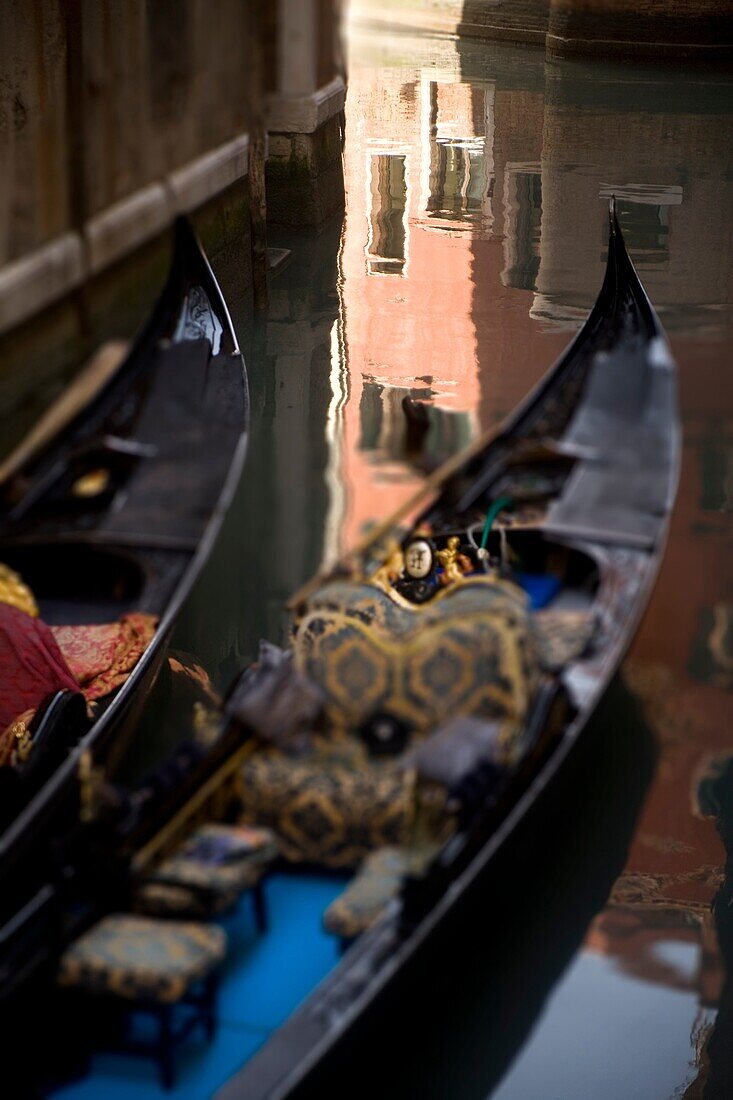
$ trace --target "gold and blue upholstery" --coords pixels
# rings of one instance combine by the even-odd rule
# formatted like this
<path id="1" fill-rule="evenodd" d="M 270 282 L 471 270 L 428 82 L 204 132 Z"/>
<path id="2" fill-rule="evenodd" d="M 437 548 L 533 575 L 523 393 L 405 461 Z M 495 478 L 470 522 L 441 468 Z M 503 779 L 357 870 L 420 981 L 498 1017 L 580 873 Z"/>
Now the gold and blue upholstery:
<path id="1" fill-rule="evenodd" d="M 489 718 L 510 718 L 519 725 L 526 715 L 539 679 L 538 652 L 526 595 L 517 585 L 481 576 L 472 576 L 438 594 L 432 601 L 418 606 L 368 583 L 335 581 L 315 592 L 296 628 L 293 640 L 296 668 L 324 691 L 327 722 L 334 727 L 355 731 L 371 714 L 386 713 L 403 722 L 415 732 L 424 733 L 459 713 Z"/>
<path id="2" fill-rule="evenodd" d="M 399 844 L 403 837 L 410 808 L 410 796 L 405 777 L 393 758 L 371 760 L 357 738 L 343 738 L 335 744 L 316 737 L 312 751 L 294 757 L 272 748 L 256 751 L 246 760 L 241 773 L 244 820 L 263 823 L 276 831 L 282 856 L 293 862 L 314 863 L 336 868 L 355 867 L 371 849 L 389 844 Z"/>
<path id="3" fill-rule="evenodd" d="M 371 927 L 382 914 L 392 899 L 398 896 L 408 873 L 415 870 L 416 852 L 394 847 L 375 850 L 366 857 L 359 870 L 343 892 L 326 908 L 323 919 L 325 930 L 346 941 L 351 940 Z M 431 853 L 430 849 L 419 854 L 422 863 Z"/>
<path id="4" fill-rule="evenodd" d="M 525 592 L 511 583 L 475 575 L 443 591 L 427 604 L 415 605 L 368 582 L 334 581 L 314 593 L 296 626 L 292 644 L 297 669 L 320 688 L 325 698 L 325 729 L 312 737 L 309 750 L 288 753 L 281 747 L 263 746 L 246 760 L 242 770 L 242 796 L 246 820 L 267 825 L 277 833 L 285 858 L 336 867 L 355 867 L 371 850 L 403 844 L 410 812 L 410 798 L 404 765 L 407 752 L 438 726 L 460 713 L 501 722 L 507 762 L 521 752 L 525 719 L 542 675 L 537 645 Z M 371 756 L 358 731 L 365 722 L 382 713 L 392 716 L 411 732 L 404 752 L 391 756 Z M 444 792 L 433 792 L 433 798 L 443 798 Z"/>
<path id="5" fill-rule="evenodd" d="M 581 656 L 590 644 L 596 629 L 596 622 L 593 614 L 585 610 L 559 609 L 539 610 L 535 615 L 534 619 L 539 655 L 543 668 L 556 673 L 567 664 Z"/>
<path id="6" fill-rule="evenodd" d="M 131 1001 L 172 1005 L 182 999 L 192 985 L 209 976 L 222 961 L 225 955 L 227 940 L 223 930 L 214 926 L 192 923 L 161 921 L 139 916 L 115 914 L 104 918 L 85 933 L 68 948 L 61 959 L 58 976 L 58 984 L 97 994 L 109 994 Z"/>
<path id="7" fill-rule="evenodd" d="M 208 918 L 231 908 L 243 892 L 255 886 L 278 857 L 279 849 L 273 832 L 265 828 L 223 825 L 211 823 L 199 828 L 143 882 L 136 895 L 136 910 L 145 914 Z"/>

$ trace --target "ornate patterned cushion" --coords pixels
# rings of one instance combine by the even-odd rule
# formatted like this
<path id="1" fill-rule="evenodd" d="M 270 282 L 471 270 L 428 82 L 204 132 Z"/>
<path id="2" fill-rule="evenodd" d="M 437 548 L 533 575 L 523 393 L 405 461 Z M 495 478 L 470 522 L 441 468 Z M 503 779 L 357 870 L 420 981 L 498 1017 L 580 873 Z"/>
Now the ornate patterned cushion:
<path id="1" fill-rule="evenodd" d="M 324 914 L 324 926 L 327 931 L 344 939 L 352 939 L 368 929 L 384 911 L 389 902 L 398 895 L 405 877 L 410 868 L 410 855 L 405 848 L 384 848 L 373 852 L 365 859 L 360 869 L 343 892 L 329 905 Z"/>
<path id="2" fill-rule="evenodd" d="M 312 735 L 309 751 L 288 753 L 282 748 L 264 747 L 246 760 L 242 773 L 246 819 L 269 825 L 277 832 L 285 857 L 335 867 L 353 867 L 372 850 L 401 844 L 412 809 L 405 772 L 405 759 L 433 729 L 461 714 L 502 724 L 501 746 L 508 763 L 521 751 L 525 719 L 541 679 L 539 650 L 526 595 L 516 584 L 483 576 L 471 576 L 418 606 L 365 581 L 331 581 L 312 596 L 297 625 L 292 643 L 296 667 L 322 690 L 325 699 L 326 733 Z M 405 749 L 392 756 L 370 756 L 359 733 L 384 715 L 408 732 Z M 443 790 L 434 794 L 436 810 L 444 805 Z"/>
<path id="3" fill-rule="evenodd" d="M 474 576 L 448 589 L 427 604 L 413 606 L 371 584 L 339 581 L 327 585 L 314 595 L 298 625 L 293 643 L 297 667 L 325 692 L 327 718 L 332 725 L 349 730 L 357 729 L 371 714 L 389 713 L 418 732 L 425 732 L 458 713 L 491 718 L 509 717 L 522 722 L 539 680 L 539 663 L 526 595 L 518 586 L 502 581 Z"/>
<path id="4" fill-rule="evenodd" d="M 150 916 L 197 920 L 209 920 L 234 907 L 239 897 L 239 892 L 213 894 L 203 891 L 196 891 L 188 887 L 151 881 L 142 883 L 135 895 L 134 908 L 136 912 Z"/>
<path id="5" fill-rule="evenodd" d="M 536 612 L 535 623 L 540 658 L 544 668 L 550 671 L 558 671 L 566 664 L 579 658 L 588 647 L 596 630 L 596 622 L 593 614 L 582 610 L 555 610 L 550 609 Z"/>
<path id="6" fill-rule="evenodd" d="M 265 823 L 277 833 L 281 851 L 287 860 L 310 862 L 332 867 L 354 867 L 375 847 L 399 844 L 404 836 L 406 818 L 410 810 L 409 790 L 397 760 L 370 761 L 355 738 L 330 747 L 320 742 L 317 749 L 303 756 L 291 757 L 274 748 L 260 751 L 247 758 L 241 773 L 244 820 Z"/>
<path id="7" fill-rule="evenodd" d="M 175 853 L 162 863 L 140 888 L 136 900 L 137 909 L 146 913 L 207 917 L 223 911 L 232 906 L 243 891 L 255 885 L 279 854 L 278 845 L 271 830 L 263 828 L 209 824 L 198 828 Z"/>
<path id="8" fill-rule="evenodd" d="M 70 946 L 61 959 L 58 980 L 62 986 L 81 988 L 90 992 L 111 994 L 128 999 L 172 1003 L 180 1000 L 192 984 L 208 975 L 225 958 L 226 935 L 220 928 L 201 924 L 159 921 L 143 917 L 119 914 L 105 917 Z"/>

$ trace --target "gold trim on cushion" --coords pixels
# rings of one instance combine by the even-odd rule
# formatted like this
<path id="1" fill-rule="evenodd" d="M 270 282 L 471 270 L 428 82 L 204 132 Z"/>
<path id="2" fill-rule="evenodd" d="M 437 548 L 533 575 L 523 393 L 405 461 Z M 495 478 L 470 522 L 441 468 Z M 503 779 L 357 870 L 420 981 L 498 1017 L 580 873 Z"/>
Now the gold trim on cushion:
<path id="1" fill-rule="evenodd" d="M 57 980 L 61 986 L 80 988 L 92 993 L 111 994 L 125 999 L 173 1003 L 179 1001 L 193 984 L 207 976 L 224 958 L 227 942 L 226 934 L 218 926 L 174 921 L 166 921 L 126 914 L 114 914 L 104 918 L 85 933 L 68 948 L 61 959 Z"/>
<path id="2" fill-rule="evenodd" d="M 424 733 L 458 713 L 511 718 L 517 725 L 523 721 L 537 685 L 540 668 L 526 594 L 515 585 L 472 576 L 443 590 L 416 614 L 414 605 L 406 606 L 392 594 L 367 584 L 337 582 L 316 592 L 299 623 L 293 641 L 296 668 L 325 692 L 325 712 L 329 727 L 354 732 L 374 713 L 390 713 L 418 733 Z"/>
<path id="3" fill-rule="evenodd" d="M 19 574 L 3 563 L 0 563 L 0 602 L 10 605 L 24 612 L 32 617 L 38 617 L 39 610 L 32 592 L 22 579 Z"/>
<path id="4" fill-rule="evenodd" d="M 325 729 L 312 732 L 309 751 L 291 753 L 261 746 L 241 767 L 244 818 L 275 830 L 285 859 L 336 867 L 354 867 L 372 849 L 404 844 L 415 831 L 415 784 L 405 772 L 405 751 L 392 756 L 370 756 L 360 732 L 374 716 L 385 714 L 404 724 L 410 736 L 408 751 L 436 728 L 459 713 L 502 722 L 502 746 L 509 760 L 520 754 L 526 718 L 542 674 L 527 595 L 513 583 L 484 575 L 458 579 L 422 606 L 408 603 L 395 592 L 364 581 L 337 580 L 323 586 L 312 596 L 297 625 L 292 643 L 296 668 L 323 691 L 325 698 Z M 444 790 L 421 784 L 419 794 L 421 814 L 429 813 L 431 834 L 436 837 L 452 826 Z"/>
<path id="5" fill-rule="evenodd" d="M 528 606 L 529 600 L 523 589 L 505 578 L 492 574 L 476 574 L 462 575 L 448 585 L 441 586 L 430 599 L 420 604 L 414 602 L 401 595 L 387 579 L 380 575 L 379 569 L 368 581 L 360 582 L 365 586 L 375 587 L 386 594 L 397 606 L 417 614 L 423 614 L 432 610 L 438 602 L 453 595 L 458 589 L 470 586 L 482 586 L 502 589 Z M 327 586 L 316 592 L 309 602 L 300 621 L 308 612 L 321 594 L 329 590 Z"/>

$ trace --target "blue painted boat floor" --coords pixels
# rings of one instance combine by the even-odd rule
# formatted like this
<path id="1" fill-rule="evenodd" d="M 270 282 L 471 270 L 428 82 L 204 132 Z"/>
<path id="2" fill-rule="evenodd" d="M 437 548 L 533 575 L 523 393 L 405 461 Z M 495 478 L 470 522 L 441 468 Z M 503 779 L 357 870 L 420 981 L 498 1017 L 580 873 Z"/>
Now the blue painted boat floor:
<path id="1" fill-rule="evenodd" d="M 222 979 L 219 1003 L 219 1028 L 213 1043 L 206 1043 L 199 1028 L 180 1048 L 176 1059 L 177 1085 L 170 1091 L 160 1085 L 157 1066 L 152 1059 L 113 1053 L 95 1054 L 87 1076 L 52 1092 L 53 1100 L 128 1100 L 132 1096 L 139 1100 L 208 1100 L 256 1051 L 339 960 L 337 940 L 322 930 L 322 913 L 343 888 L 346 880 L 337 876 L 286 871 L 272 875 L 265 884 L 270 928 L 265 935 L 258 935 L 254 924 L 251 895 L 244 895 L 236 912 L 220 922 L 229 936 L 229 952 Z"/>
<path id="2" fill-rule="evenodd" d="M 547 606 L 558 593 L 562 585 L 560 578 L 552 574 L 539 574 L 522 571 L 515 571 L 514 578 L 529 596 L 531 610 L 539 610 Z"/>

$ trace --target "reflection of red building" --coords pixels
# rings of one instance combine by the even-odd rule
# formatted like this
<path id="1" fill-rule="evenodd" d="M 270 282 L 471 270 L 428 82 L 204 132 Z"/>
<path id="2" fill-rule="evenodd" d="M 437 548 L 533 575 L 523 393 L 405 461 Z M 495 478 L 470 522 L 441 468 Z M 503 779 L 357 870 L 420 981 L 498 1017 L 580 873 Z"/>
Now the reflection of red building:
<path id="1" fill-rule="evenodd" d="M 401 38 L 352 46 L 346 149 L 347 215 L 342 251 L 343 352 L 350 382 L 342 404 L 340 472 L 350 491 L 342 531 L 344 545 L 353 542 L 365 520 L 383 516 L 417 483 L 398 460 L 399 394 L 409 389 L 427 391 L 438 405 L 465 410 L 470 427 L 487 426 L 506 414 L 551 362 L 589 308 L 602 278 L 605 250 L 603 199 L 616 192 L 631 253 L 668 329 L 679 363 L 685 449 L 679 495 L 661 579 L 627 665 L 627 681 L 642 700 L 661 745 L 659 765 L 630 849 L 626 870 L 588 933 L 586 949 L 611 955 L 625 973 L 673 988 L 696 988 L 702 1005 L 716 1002 L 721 976 L 709 906 L 720 881 L 723 851 L 713 820 L 701 816 L 695 786 L 708 758 L 733 751 L 733 738 L 726 722 L 733 665 L 730 650 L 730 561 L 733 500 L 731 330 L 721 326 L 733 300 L 733 149 L 719 137 L 729 129 L 733 93 L 721 83 L 712 101 L 701 77 L 681 85 L 609 69 L 586 70 L 563 64 L 544 69 L 530 51 L 521 65 L 503 60 L 501 46 L 486 47 L 479 59 L 465 44 Z M 699 943 L 700 972 L 691 979 L 659 956 L 658 947 L 669 941 Z M 389 49 L 400 50 L 391 67 Z"/>
<path id="2" fill-rule="evenodd" d="M 700 945 L 700 967 L 695 984 L 702 1004 L 716 1004 L 722 980 L 710 905 L 721 882 L 725 853 L 713 819 L 701 816 L 696 787 L 710 759 L 733 753 L 733 738 L 725 717 L 730 711 L 730 692 L 715 680 L 715 654 L 703 627 L 731 580 L 731 515 L 705 509 L 706 496 L 719 500 L 715 487 L 704 483 L 704 451 L 711 438 L 727 437 L 718 410 L 733 409 L 733 388 L 724 344 L 710 340 L 708 356 L 701 356 L 699 346 L 682 333 L 672 341 L 679 362 L 684 430 L 682 475 L 668 548 L 657 589 L 627 664 L 626 679 L 642 700 L 662 750 L 659 768 L 640 819 L 624 873 L 613 892 L 611 907 L 598 918 L 588 937 L 588 946 L 616 956 L 622 968 L 639 977 L 676 987 L 674 971 L 656 965 L 651 952 L 654 943 L 670 939 L 693 941 Z"/>
<path id="3" fill-rule="evenodd" d="M 431 98 L 435 117 L 436 89 L 414 73 L 407 84 L 399 71 L 383 70 L 375 81 L 373 70 L 350 64 L 345 161 L 347 204 L 342 257 L 342 291 L 350 390 L 344 409 L 344 443 L 342 474 L 350 492 L 343 534 L 346 546 L 356 539 L 364 522 L 384 514 L 417 487 L 418 480 L 390 456 L 389 438 L 399 439 L 400 395 L 414 390 L 475 417 L 479 400 L 475 334 L 471 316 L 471 241 L 456 219 L 431 210 L 431 152 L 448 157 L 431 134 Z M 483 119 L 475 118 L 473 90 L 464 85 L 453 85 L 443 113 L 449 112 L 453 136 L 462 130 L 466 142 L 483 143 Z M 460 203 L 460 184 L 451 195 Z"/>
<path id="4" fill-rule="evenodd" d="M 533 183 L 523 167 L 537 160 L 542 121 L 541 96 L 496 91 L 493 83 L 462 81 L 458 66 L 439 69 L 418 63 L 412 68 L 375 68 L 360 61 L 357 51 L 350 61 L 345 160 L 347 207 L 342 254 L 342 296 L 349 391 L 343 403 L 342 477 L 347 487 L 343 533 L 344 545 L 353 544 L 365 522 L 387 513 L 416 488 L 418 481 L 399 461 L 399 440 L 400 398 L 407 391 L 466 414 L 465 435 L 504 416 L 540 375 L 564 340 L 527 325 L 527 286 L 536 260 L 537 231 L 513 205 L 514 227 L 521 226 L 517 254 L 509 259 L 496 228 L 504 220 L 503 203 L 496 201 L 497 187 L 524 190 Z M 524 285 L 501 278 L 509 262 L 513 270 L 525 265 Z M 496 162 L 496 150 L 511 163 Z M 498 104 L 505 130 L 499 129 Z"/>
<path id="5" fill-rule="evenodd" d="M 720 621 L 721 597 L 732 589 L 730 460 L 733 384 L 729 367 L 732 330 L 721 325 L 721 307 L 733 302 L 731 182 L 732 149 L 715 138 L 730 125 L 731 94 L 719 96 L 714 115 L 702 89 L 690 85 L 688 95 L 660 94 L 655 87 L 641 82 L 620 94 L 621 80 L 609 70 L 607 90 L 599 95 L 570 68 L 555 70 L 545 104 L 543 133 L 541 251 L 531 316 L 560 326 L 587 310 L 602 270 L 604 247 L 596 197 L 616 193 L 631 254 L 668 330 L 679 366 L 683 443 L 681 479 L 668 547 L 658 585 L 626 666 L 626 681 L 641 699 L 660 745 L 660 761 L 630 848 L 626 869 L 614 888 L 609 905 L 590 928 L 586 947 L 613 956 L 622 970 L 642 979 L 680 989 L 689 981 L 704 1006 L 716 1003 L 722 978 L 709 906 L 720 884 L 724 852 L 714 821 L 701 815 L 696 787 L 710 757 L 733 753 L 733 737 L 726 719 L 731 700 L 717 665 L 726 654 L 713 644 L 711 625 Z M 690 980 L 658 956 L 658 946 L 670 941 L 698 943 L 699 972 Z"/>

